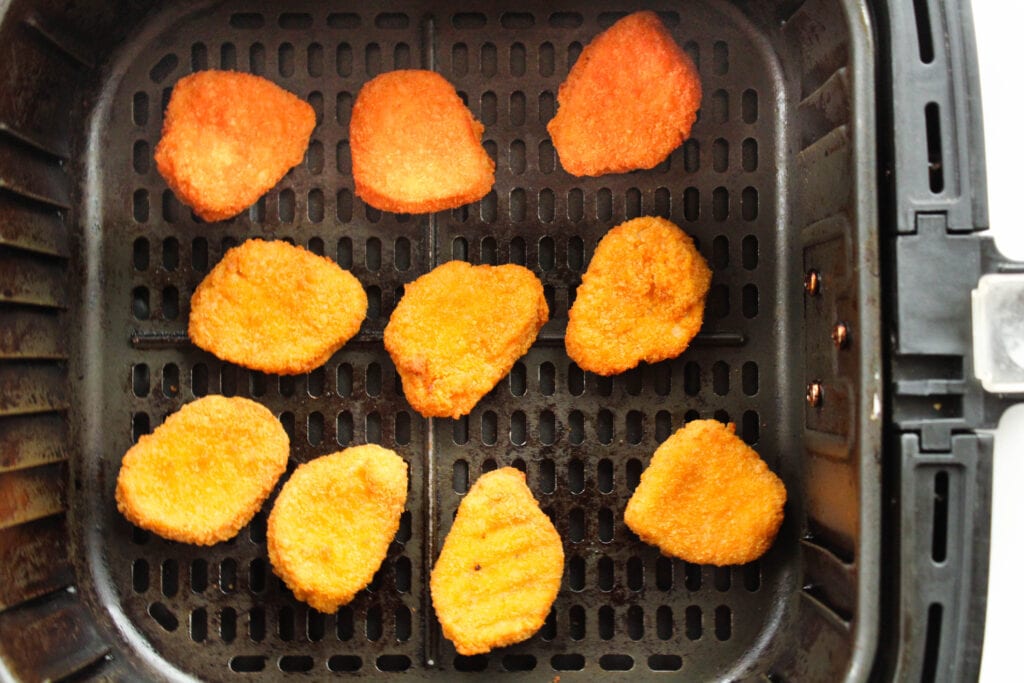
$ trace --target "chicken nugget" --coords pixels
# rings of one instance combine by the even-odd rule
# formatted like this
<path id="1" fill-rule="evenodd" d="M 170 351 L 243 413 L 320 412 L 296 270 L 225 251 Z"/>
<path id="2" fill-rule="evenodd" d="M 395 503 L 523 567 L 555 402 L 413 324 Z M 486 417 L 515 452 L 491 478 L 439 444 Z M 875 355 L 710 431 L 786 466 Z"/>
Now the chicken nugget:
<path id="1" fill-rule="evenodd" d="M 384 331 L 384 343 L 401 377 L 405 395 L 412 407 L 425 417 L 459 417 L 469 412 L 511 369 L 515 361 L 527 351 L 548 319 L 548 309 L 541 282 L 531 271 L 518 265 L 476 266 L 460 261 L 445 263 L 408 284 Z"/>
<path id="2" fill-rule="evenodd" d="M 664 553 L 696 564 L 731 565 L 751 562 L 766 552 L 773 542 L 783 520 L 783 509 L 787 496 L 784 484 L 767 466 L 757 453 L 734 434 L 734 424 L 725 425 L 715 420 L 696 420 L 677 431 L 656 450 L 625 510 L 625 522 L 643 541 L 656 546 Z"/>
<path id="3" fill-rule="evenodd" d="M 357 196 L 378 209 L 402 213 L 427 213 L 456 207 L 479 200 L 489 192 L 494 183 L 494 163 L 481 144 L 484 127 L 472 115 L 450 83 L 434 71 L 400 70 L 379 75 L 363 86 L 353 106 L 350 125 L 352 172 Z"/>
<path id="4" fill-rule="evenodd" d="M 192 296 L 188 332 L 194 344 L 222 359 L 251 369 L 282 375 L 304 373 L 322 365 L 358 331 L 367 311 L 367 296 L 358 280 L 331 260 L 282 241 L 249 240 L 230 250 L 202 281 Z"/>
<path id="5" fill-rule="evenodd" d="M 210 395 L 186 404 L 148 435 L 143 435 L 125 454 L 118 477 L 115 495 L 118 510 L 132 523 L 170 540 L 201 545 L 211 545 L 231 538 L 250 521 L 285 470 L 289 453 L 289 439 L 281 424 L 267 408 L 249 399 Z"/>
<path id="6" fill-rule="evenodd" d="M 298 598 L 321 612 L 331 613 L 352 600 L 356 593 L 368 585 L 384 560 L 389 546 L 398 529 L 408 490 L 408 466 L 395 452 L 370 443 L 317 458 L 298 467 L 283 487 L 268 518 L 267 535 L 268 554 L 274 571 Z"/>
<path id="7" fill-rule="evenodd" d="M 544 514 L 526 484 L 525 475 L 517 469 L 506 467 L 481 475 L 460 504 L 455 519 L 431 574 L 430 583 L 433 605 L 445 636 L 452 641 L 460 654 L 473 655 L 525 640 L 541 628 L 559 591 L 564 567 L 564 553 L 561 540 L 550 519 Z"/>
<path id="8" fill-rule="evenodd" d="M 689 56 L 678 46 L 655 13 L 643 10 L 620 19 L 585 47 L 558 92 L 559 110 L 547 127 L 564 169 L 575 176 L 593 176 L 651 168 L 662 162 L 689 136 L 702 96 L 698 72 Z"/>
<path id="9" fill-rule="evenodd" d="M 227 219 L 243 211 L 284 177 L 288 170 L 302 161 L 315 123 L 315 113 L 309 104 L 264 78 L 239 72 L 210 70 L 197 72 L 181 79 L 175 85 L 165 113 L 162 135 L 155 152 L 156 167 L 177 197 L 201 218 L 209 222 Z"/>
<path id="10" fill-rule="evenodd" d="M 644 217 L 628 221 L 610 230 L 596 248 L 570 310 L 565 339 L 567 354 L 583 369 L 603 375 L 618 374 L 645 361 L 651 363 L 678 356 L 685 350 L 702 325 L 705 298 L 710 286 L 711 272 L 689 236 L 671 222 L 658 217 Z"/>

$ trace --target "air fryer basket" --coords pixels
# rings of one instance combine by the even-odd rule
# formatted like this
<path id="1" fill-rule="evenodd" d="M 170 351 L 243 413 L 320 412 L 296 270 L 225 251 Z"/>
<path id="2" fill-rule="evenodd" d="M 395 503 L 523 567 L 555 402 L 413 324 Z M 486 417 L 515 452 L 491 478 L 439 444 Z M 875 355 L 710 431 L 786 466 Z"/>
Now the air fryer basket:
<path id="1" fill-rule="evenodd" d="M 0 63 L 12 65 L 0 89 L 0 571 L 0 670 L 22 679 L 74 677 L 234 680 L 246 677 L 369 675 L 444 679 L 497 673 L 540 680 L 669 676 L 708 679 L 858 680 L 896 665 L 874 660 L 892 579 L 882 574 L 882 382 L 880 266 L 876 167 L 875 48 L 871 9 L 853 0 L 648 2 L 699 66 L 705 98 L 692 138 L 655 170 L 578 179 L 562 171 L 544 126 L 555 112 L 557 89 L 585 43 L 638 4 L 604 0 L 588 3 L 370 3 L 172 2 L 155 10 L 127 0 L 118 4 L 13 3 L 0 9 Z M 115 510 L 112 491 L 123 451 L 185 402 L 210 393 L 253 397 L 279 415 L 292 440 L 291 466 L 351 444 L 377 442 L 396 450 L 410 463 L 410 495 L 398 535 L 372 585 L 334 615 L 321 615 L 297 601 L 269 569 L 265 541 L 266 506 L 237 538 L 208 549 L 171 543 L 132 527 Z M 533 348 L 467 418 L 425 420 L 410 409 L 380 337 L 405 283 L 450 259 L 526 265 L 542 279 L 552 316 Z M 224 363 L 190 345 L 185 333 L 192 290 L 227 249 L 251 237 L 286 239 L 336 260 L 360 278 L 370 298 L 369 316 L 360 334 L 322 368 L 299 377 L 265 376 Z M 542 632 L 524 643 L 476 657 L 458 657 L 432 615 L 427 579 L 461 497 L 481 473 L 505 465 L 519 467 L 564 540 L 567 562 L 562 590 Z M 312 103 L 318 122 L 305 160 L 249 211 L 230 221 L 203 225 L 172 196 L 151 161 L 174 81 L 205 67 L 260 73 Z M 624 527 L 621 512 L 654 448 L 672 432 L 697 417 L 731 421 L 788 485 L 787 519 L 773 549 L 752 565 L 715 569 L 662 557 Z M 568 360 L 562 342 L 568 308 L 596 243 L 611 226 L 638 215 L 666 215 L 694 237 L 714 272 L 703 330 L 683 356 L 607 379 L 583 372 Z M 451 81 L 486 128 L 485 146 L 496 162 L 495 191 L 474 205 L 423 217 L 378 212 L 354 197 L 347 134 L 352 100 L 369 77 L 396 68 L 434 68 Z"/>

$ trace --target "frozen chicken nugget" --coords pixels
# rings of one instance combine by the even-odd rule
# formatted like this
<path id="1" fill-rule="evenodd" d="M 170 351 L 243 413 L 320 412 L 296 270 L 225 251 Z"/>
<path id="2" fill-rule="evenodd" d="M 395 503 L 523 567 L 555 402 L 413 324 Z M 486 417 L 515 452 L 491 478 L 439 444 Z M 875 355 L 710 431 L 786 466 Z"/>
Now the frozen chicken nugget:
<path id="1" fill-rule="evenodd" d="M 250 521 L 285 470 L 289 453 L 289 439 L 281 424 L 266 407 L 247 399 L 210 395 L 186 404 L 148 435 L 143 435 L 125 454 L 118 477 L 115 495 L 118 510 L 132 523 L 170 540 L 201 545 L 211 545 L 231 538 Z"/>
<path id="2" fill-rule="evenodd" d="M 176 82 L 166 110 L 161 138 L 155 150 L 156 167 L 177 197 L 201 218 L 209 222 L 227 219 L 243 211 L 282 179 L 288 170 L 302 161 L 315 123 L 315 113 L 309 104 L 264 78 L 235 71 L 200 71 Z"/>
<path id="3" fill-rule="evenodd" d="M 408 284 L 384 331 L 384 343 L 400 374 L 405 395 L 411 406 L 425 417 L 459 417 L 468 413 L 511 369 L 515 361 L 527 351 L 548 319 L 548 309 L 541 282 L 531 271 L 518 265 L 476 266 L 452 260 Z"/>
<path id="4" fill-rule="evenodd" d="M 368 585 L 385 558 L 389 545 L 397 531 L 406 501 L 408 484 L 407 463 L 391 450 L 369 444 L 320 457 L 298 467 L 283 487 L 268 518 L 267 543 L 269 558 L 275 572 L 298 598 L 321 612 L 331 613 L 352 600 L 356 593 Z"/>
<path id="5" fill-rule="evenodd" d="M 494 183 L 494 163 L 481 144 L 484 127 L 472 115 L 449 82 L 435 72 L 419 70 L 400 70 L 379 75 L 363 86 L 353 106 L 350 125 L 352 172 L 357 196 L 378 209 L 402 213 L 427 213 L 456 207 L 479 200 L 489 192 Z"/>
<path id="6" fill-rule="evenodd" d="M 592 176 L 651 168 L 660 163 L 689 136 L 702 96 L 698 72 L 688 55 L 677 45 L 656 14 L 643 10 L 622 18 L 586 46 L 559 90 L 557 115 L 548 123 L 548 130 L 565 171 L 577 176 Z"/>
<path id="7" fill-rule="evenodd" d="M 249 240 L 227 252 L 223 258 L 200 283 L 192 297 L 188 332 L 194 344 L 222 359 L 249 368 L 273 374 L 297 374 L 307 372 L 323 364 L 358 331 L 367 311 L 367 297 L 358 280 L 331 260 L 282 241 Z"/>
<path id="8" fill-rule="evenodd" d="M 664 553 L 696 564 L 731 565 L 751 562 L 766 552 L 774 540 L 783 520 L 783 508 L 787 497 L 784 485 L 757 454 L 734 433 L 734 425 L 725 425 L 715 420 L 696 420 L 674 433 L 655 452 L 625 510 L 625 522 L 642 540 L 658 547 Z"/>
<path id="9" fill-rule="evenodd" d="M 596 248 L 570 310 L 565 340 L 568 355 L 583 369 L 603 375 L 618 374 L 645 361 L 650 363 L 678 356 L 685 350 L 702 325 L 704 300 L 710 286 L 711 272 L 689 236 L 671 222 L 658 217 L 644 217 L 628 221 L 610 230 Z"/>
<path id="10" fill-rule="evenodd" d="M 430 585 L 434 608 L 445 635 L 462 655 L 473 655 L 525 640 L 541 628 L 558 593 L 564 568 L 564 555 L 561 540 L 551 521 L 542 511 L 526 484 L 524 474 L 517 469 L 506 467 L 482 475 L 472 487 L 459 506 L 456 517 L 431 574 Z"/>

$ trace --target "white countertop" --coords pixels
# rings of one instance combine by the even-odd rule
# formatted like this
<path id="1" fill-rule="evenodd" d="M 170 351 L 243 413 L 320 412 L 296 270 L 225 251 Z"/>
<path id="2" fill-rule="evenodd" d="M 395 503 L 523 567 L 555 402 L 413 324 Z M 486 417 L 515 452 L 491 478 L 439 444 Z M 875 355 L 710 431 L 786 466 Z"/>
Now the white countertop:
<path id="1" fill-rule="evenodd" d="M 1024 35 L 1024 6 L 1015 0 L 972 0 L 981 77 L 986 145 L 990 226 L 1000 250 L 1009 257 L 1024 261 L 1024 207 L 1014 205 L 1024 197 L 1024 122 L 1024 87 L 1018 67 Z M 997 683 L 1016 679 L 1020 676 L 1022 656 L 1019 629 L 1024 611 L 1024 591 L 1019 578 L 1024 566 L 1024 405 L 1018 405 L 1004 415 L 997 433 L 994 458 L 994 487 L 988 603 L 981 677 L 982 683 Z"/>

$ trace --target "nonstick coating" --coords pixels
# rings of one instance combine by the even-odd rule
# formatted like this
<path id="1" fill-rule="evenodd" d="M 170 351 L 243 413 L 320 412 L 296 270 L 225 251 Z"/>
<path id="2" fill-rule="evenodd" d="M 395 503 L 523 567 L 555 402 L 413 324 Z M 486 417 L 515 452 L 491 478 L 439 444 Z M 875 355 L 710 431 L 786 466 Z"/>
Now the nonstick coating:
<path id="1" fill-rule="evenodd" d="M 81 335 L 94 364 L 80 397 L 86 441 L 103 445 L 82 455 L 96 479 L 77 494 L 89 571 L 112 620 L 158 672 L 237 681 L 240 672 L 349 672 L 445 678 L 462 671 L 515 671 L 546 680 L 575 671 L 608 679 L 670 671 L 694 681 L 759 671 L 758 657 L 790 622 L 798 581 L 803 505 L 791 496 L 783 531 L 767 556 L 748 566 L 714 569 L 667 558 L 637 539 L 622 523 L 623 508 L 654 448 L 687 421 L 700 417 L 731 421 L 794 492 L 801 489 L 802 376 L 791 371 L 804 349 L 795 330 L 801 311 L 797 234 L 788 224 L 786 87 L 776 54 L 742 14 L 720 2 L 654 3 L 677 40 L 699 65 L 705 99 L 692 138 L 652 171 L 579 179 L 562 171 L 544 126 L 555 113 L 557 91 L 584 44 L 634 6 L 602 0 L 565 9 L 542 3 L 516 3 L 513 7 L 375 3 L 355 9 L 295 2 L 284 12 L 268 3 L 234 2 L 155 16 L 120 52 L 93 118 L 90 210 L 98 230 L 90 258 L 102 274 Z M 212 393 L 252 397 L 279 415 L 292 439 L 291 466 L 350 445 L 374 441 L 399 452 L 410 464 L 409 502 L 397 537 L 372 585 L 334 615 L 321 615 L 297 601 L 269 569 L 265 540 L 267 505 L 236 539 L 207 549 L 172 543 L 131 527 L 115 510 L 113 491 L 121 456 L 133 442 L 190 399 Z M 380 335 L 405 283 L 449 259 L 526 265 L 542 279 L 552 315 L 533 348 L 467 418 L 424 420 L 408 406 Z M 317 371 L 297 377 L 265 376 L 220 361 L 187 342 L 190 293 L 228 248 L 252 237 L 289 240 L 336 260 L 360 279 L 370 298 L 370 315 L 358 336 Z M 474 658 L 459 657 L 440 633 L 427 592 L 428 576 L 462 495 L 481 473 L 505 465 L 518 466 L 563 538 L 567 560 L 563 586 L 542 632 L 523 643 Z M 313 104 L 318 122 L 305 160 L 245 214 L 224 223 L 201 224 L 175 199 L 151 160 L 170 92 L 177 78 L 208 67 L 260 73 Z M 714 273 L 702 332 L 683 356 L 606 379 L 581 371 L 567 357 L 561 340 L 576 287 L 598 241 L 610 227 L 642 214 L 667 216 L 695 238 Z M 496 162 L 496 188 L 483 201 L 451 211 L 419 217 L 381 213 L 354 197 L 347 136 L 353 98 L 371 76 L 396 68 L 434 68 L 450 80 L 485 127 L 485 146 Z"/>

